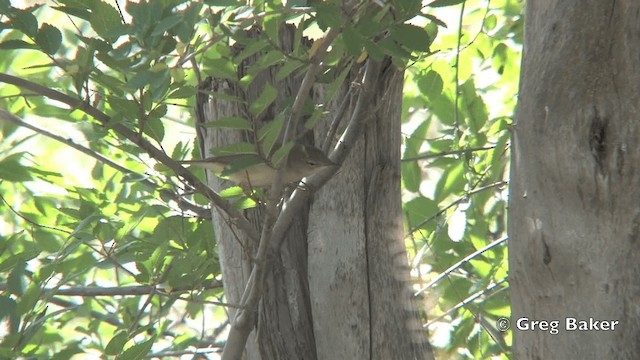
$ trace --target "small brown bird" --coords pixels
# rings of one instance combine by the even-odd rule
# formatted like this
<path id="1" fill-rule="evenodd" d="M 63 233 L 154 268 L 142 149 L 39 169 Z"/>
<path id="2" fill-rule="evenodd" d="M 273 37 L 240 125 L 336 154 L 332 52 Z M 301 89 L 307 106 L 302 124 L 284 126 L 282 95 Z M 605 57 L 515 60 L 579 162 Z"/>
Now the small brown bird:
<path id="1" fill-rule="evenodd" d="M 204 168 L 212 171 L 219 176 L 224 173 L 234 182 L 243 186 L 262 187 L 262 188 L 270 186 L 273 182 L 277 173 L 278 169 L 267 164 L 257 154 L 243 155 L 233 155 L 213 157 L 201 160 L 181 161 L 180 163 Z M 291 149 L 287 158 L 287 163 L 284 171 L 283 178 L 283 183 L 293 183 L 298 182 L 303 178 L 309 176 L 322 169 L 337 166 L 319 149 L 311 146 L 307 146 L 300 144 L 295 144 Z M 253 164 L 245 167 L 234 172 L 229 173 L 231 163 L 241 161 L 245 163 Z"/>

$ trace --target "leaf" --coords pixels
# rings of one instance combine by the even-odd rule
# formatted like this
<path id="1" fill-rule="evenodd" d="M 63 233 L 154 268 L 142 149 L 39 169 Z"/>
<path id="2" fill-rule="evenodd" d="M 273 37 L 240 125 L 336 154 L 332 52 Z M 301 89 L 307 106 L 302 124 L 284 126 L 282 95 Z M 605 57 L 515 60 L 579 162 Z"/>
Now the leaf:
<path id="1" fill-rule="evenodd" d="M 404 204 L 403 208 L 406 213 L 408 221 L 411 227 L 415 227 L 422 223 L 426 220 L 438 213 L 438 207 L 435 201 L 422 196 L 411 200 Z"/>
<path id="2" fill-rule="evenodd" d="M 431 3 L 427 4 L 428 7 L 442 7 L 451 6 L 463 3 L 463 2 L 467 0 L 436 0 Z"/>
<path id="3" fill-rule="evenodd" d="M 142 359 L 148 354 L 152 347 L 156 337 L 154 337 L 146 341 L 135 345 L 129 348 L 118 356 L 118 360 L 137 360 Z"/>
<path id="4" fill-rule="evenodd" d="M 116 333 L 111 339 L 108 343 L 105 348 L 105 355 L 116 355 L 120 353 L 128 340 L 127 332 L 125 330 L 121 330 L 116 332 Z"/>
<path id="5" fill-rule="evenodd" d="M 277 96 L 277 91 L 271 84 L 266 84 L 263 89 L 259 97 L 249 106 L 249 110 L 254 116 L 258 116 L 264 112 L 275 100 Z"/>
<path id="6" fill-rule="evenodd" d="M 339 27 L 342 22 L 343 17 L 342 12 L 337 5 L 330 2 L 319 2 L 314 4 L 316 11 L 316 20 L 319 26 L 323 31 L 330 27 Z"/>
<path id="7" fill-rule="evenodd" d="M 151 83 L 155 81 L 158 75 L 157 73 L 149 70 L 145 70 L 137 73 L 127 82 L 127 86 L 134 89 L 139 89 L 143 88 Z"/>
<path id="8" fill-rule="evenodd" d="M 265 41 L 253 41 L 245 46 L 239 54 L 235 56 L 233 60 L 235 64 L 240 64 L 244 60 L 250 56 L 260 51 L 269 45 L 269 43 Z"/>
<path id="9" fill-rule="evenodd" d="M 417 80 L 417 84 L 420 89 L 422 94 L 430 98 L 433 98 L 440 95 L 442 93 L 444 84 L 441 76 L 436 71 L 430 70 L 425 74 L 420 76 Z"/>
<path id="10" fill-rule="evenodd" d="M 96 1 L 92 9 L 89 21 L 93 29 L 98 35 L 112 43 L 116 41 L 124 32 L 124 31 L 120 16 L 117 10 L 110 5 L 102 1 Z"/>
<path id="11" fill-rule="evenodd" d="M 362 51 L 364 39 L 362 35 L 361 35 L 351 26 L 346 26 L 342 33 L 342 37 L 344 41 L 346 47 L 347 53 L 354 56 L 358 56 Z"/>
<path id="12" fill-rule="evenodd" d="M 196 93 L 196 89 L 192 86 L 182 86 L 176 89 L 167 96 L 168 99 L 182 99 L 194 97 Z"/>
<path id="13" fill-rule="evenodd" d="M 274 164 L 279 164 L 283 157 L 290 152 L 294 145 L 294 141 L 290 141 L 275 151 L 270 161 Z"/>
<path id="14" fill-rule="evenodd" d="M 390 28 L 390 35 L 392 39 L 405 46 L 411 50 L 420 52 L 425 51 L 429 51 L 432 40 L 431 38 L 425 29 L 420 27 L 408 24 L 400 24 Z"/>
<path id="15" fill-rule="evenodd" d="M 0 163 L 0 179 L 6 180 L 12 182 L 23 182 L 33 180 L 31 173 L 27 170 L 28 168 L 22 165 L 15 160 L 11 158 L 4 158 Z"/>
<path id="16" fill-rule="evenodd" d="M 31 12 L 23 10 L 18 9 L 14 9 L 14 14 L 11 19 L 11 23 L 19 30 L 28 36 L 34 38 L 37 34 L 38 27 L 38 23 L 36 18 Z"/>
<path id="17" fill-rule="evenodd" d="M 43 23 L 35 38 L 35 41 L 45 53 L 52 55 L 56 53 L 60 47 L 62 40 L 62 35 L 59 29 L 49 24 Z"/>
<path id="18" fill-rule="evenodd" d="M 164 138 L 165 132 L 163 122 L 159 119 L 151 119 L 144 124 L 144 133 L 152 138 L 160 143 Z"/>
<path id="19" fill-rule="evenodd" d="M 10 39 L 0 43 L 0 49 L 12 50 L 15 49 L 37 49 L 38 47 L 37 45 L 29 43 L 23 40 L 14 39 Z"/>
<path id="20" fill-rule="evenodd" d="M 281 66 L 276 75 L 276 81 L 280 82 L 292 73 L 297 70 L 307 65 L 303 62 L 296 60 L 292 59 L 288 59 L 284 64 L 285 65 Z"/>
<path id="21" fill-rule="evenodd" d="M 162 35 L 168 30 L 172 28 L 178 24 L 182 21 L 182 17 L 178 15 L 173 15 L 164 19 L 157 24 L 151 34 L 151 36 Z"/>
<path id="22" fill-rule="evenodd" d="M 422 179 L 422 175 L 421 170 L 417 163 L 418 162 L 403 162 L 401 166 L 402 174 L 402 180 L 405 187 L 408 191 L 414 192 L 418 192 L 420 184 Z"/>
<path id="23" fill-rule="evenodd" d="M 233 81 L 237 80 L 237 71 L 235 66 L 231 60 L 225 58 L 211 59 L 205 57 L 204 66 L 205 72 L 216 78 L 221 78 L 228 79 Z"/>

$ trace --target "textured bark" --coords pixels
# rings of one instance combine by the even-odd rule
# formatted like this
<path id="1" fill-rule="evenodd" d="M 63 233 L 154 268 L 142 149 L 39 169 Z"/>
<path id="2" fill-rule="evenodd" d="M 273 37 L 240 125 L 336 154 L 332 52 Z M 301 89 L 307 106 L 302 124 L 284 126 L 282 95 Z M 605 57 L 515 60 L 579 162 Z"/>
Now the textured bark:
<path id="1" fill-rule="evenodd" d="M 368 121 L 366 129 L 336 178 L 319 191 L 292 224 L 282 245 L 270 254 L 270 271 L 266 277 L 265 292 L 255 318 L 257 332 L 253 332 L 247 342 L 247 356 L 253 359 L 432 359 L 425 332 L 418 326 L 419 318 L 412 305 L 406 251 L 403 241 L 400 183 L 400 121 L 403 74 L 385 61 L 386 66 L 381 67 L 373 103 L 366 104 Z M 239 303 L 250 273 L 252 256 L 256 245 L 244 237 L 241 231 L 229 227 L 229 220 L 214 210 L 214 218 L 227 302 Z M 248 104 L 256 99 L 264 84 L 269 83 L 279 90 L 278 99 L 265 117 L 256 121 L 267 121 L 283 108 L 285 99 L 295 93 L 299 85 L 299 79 L 287 79 L 277 84 L 274 78 L 276 71 L 270 69 L 261 73 L 246 92 L 240 91 L 235 85 L 223 80 L 214 80 L 201 86 L 215 92 L 223 92 L 246 99 Z M 207 104 L 200 117 L 209 121 L 228 116 L 242 116 L 247 113 L 238 102 L 226 102 L 201 94 L 199 103 Z M 243 135 L 209 128 L 203 131 L 204 155 L 212 148 L 244 140 Z M 318 84 L 310 96 L 315 103 L 323 103 L 324 86 Z M 343 96 L 353 81 L 361 81 L 362 74 L 357 70 L 344 82 Z M 319 144 L 324 140 L 327 124 L 321 123 L 316 129 Z M 344 97 L 337 96 L 328 119 L 332 119 Z M 260 211 L 250 211 L 249 217 L 260 227 Z M 291 40 L 289 31 L 283 31 L 282 44 Z M 220 180 L 212 177 L 209 184 L 220 189 Z M 344 117 L 346 123 L 354 109 L 352 105 Z"/>
<path id="2" fill-rule="evenodd" d="M 252 332 L 247 342 L 246 354 L 249 359 L 315 359 L 315 350 L 308 297 L 306 266 L 307 249 L 304 235 L 307 221 L 307 211 L 303 211 L 294 221 L 289 230 L 279 253 L 271 253 L 268 260 L 270 271 L 266 278 L 263 297 L 254 320 L 257 331 Z M 213 209 L 214 228 L 216 232 L 226 298 L 229 303 L 239 304 L 250 274 L 257 245 L 246 237 L 240 229 L 228 225 L 234 221 Z M 246 104 L 254 103 L 265 85 L 270 84 L 278 89 L 278 99 L 256 121 L 259 127 L 271 120 L 285 107 L 285 103 L 299 88 L 300 78 L 287 78 L 279 82 L 275 80 L 276 71 L 271 67 L 258 74 L 248 89 L 244 92 L 234 83 L 219 79 L 211 79 L 200 85 L 203 90 L 229 94 L 246 100 Z M 247 117 L 248 108 L 238 102 L 227 101 L 201 94 L 199 103 L 205 104 L 201 117 L 207 121 L 213 121 L 223 117 L 236 116 Z M 241 141 L 255 142 L 246 134 L 226 129 L 201 128 L 205 155 L 209 155 L 211 149 Z M 281 43 L 285 51 L 293 47 L 293 33 L 289 27 L 281 30 Z M 262 223 L 261 210 L 257 208 L 245 212 L 258 230 Z M 210 175 L 209 184 L 216 190 L 233 185 Z M 246 66 L 241 67 L 239 79 L 248 66 L 259 58 L 258 54 L 245 60 Z M 229 308 L 229 314 L 232 319 L 236 311 Z M 254 30 L 249 36 L 260 35 Z"/>
<path id="3" fill-rule="evenodd" d="M 402 98 L 403 73 L 386 63 L 381 68 L 373 103 L 368 105 L 368 110 L 363 116 L 370 116 L 363 136 L 353 148 L 340 173 L 325 186 L 315 198 L 310 219 L 309 244 L 309 277 L 315 334 L 319 359 L 431 359 L 432 355 L 427 343 L 426 333 L 419 326 L 419 319 L 411 300 L 408 261 L 403 236 L 400 182 L 400 122 Z M 347 79 L 346 87 L 355 79 Z M 339 104 L 346 97 L 338 96 Z"/>
<path id="4" fill-rule="evenodd" d="M 640 134 L 640 3 L 633 0 L 584 1 L 542 0 L 528 2 L 526 10 L 525 46 L 521 78 L 520 100 L 514 132 L 509 222 L 510 281 L 512 301 L 513 351 L 516 359 L 607 358 L 632 359 L 640 358 L 640 194 L 640 150 L 638 146 Z M 595 319 L 620 321 L 613 331 L 566 331 L 567 317 L 583 320 Z M 558 321 L 558 335 L 550 335 L 548 330 L 525 331 L 516 329 L 517 320 L 525 317 L 534 320 Z"/>

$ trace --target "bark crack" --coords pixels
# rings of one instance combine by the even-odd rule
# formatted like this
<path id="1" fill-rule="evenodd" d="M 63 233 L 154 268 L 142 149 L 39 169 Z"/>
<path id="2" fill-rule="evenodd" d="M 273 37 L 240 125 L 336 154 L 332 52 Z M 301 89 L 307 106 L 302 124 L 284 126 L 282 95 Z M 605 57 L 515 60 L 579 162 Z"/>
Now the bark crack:
<path id="1" fill-rule="evenodd" d="M 594 108 L 594 114 L 590 120 L 591 122 L 589 133 L 589 146 L 593 157 L 596 162 L 599 172 L 604 173 L 603 162 L 606 156 L 607 127 L 608 123 L 606 119 L 601 117 L 598 113 L 597 109 Z"/>

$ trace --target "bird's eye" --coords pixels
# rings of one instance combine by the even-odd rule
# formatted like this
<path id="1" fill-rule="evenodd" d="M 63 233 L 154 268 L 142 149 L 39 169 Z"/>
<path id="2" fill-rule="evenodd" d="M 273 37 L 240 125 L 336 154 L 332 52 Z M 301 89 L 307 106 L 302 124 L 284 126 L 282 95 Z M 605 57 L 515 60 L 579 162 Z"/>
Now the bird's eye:
<path id="1" fill-rule="evenodd" d="M 308 159 L 307 164 L 311 166 L 316 166 L 317 164 L 315 161 L 309 160 Z"/>

